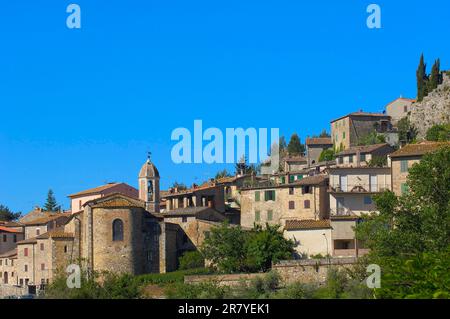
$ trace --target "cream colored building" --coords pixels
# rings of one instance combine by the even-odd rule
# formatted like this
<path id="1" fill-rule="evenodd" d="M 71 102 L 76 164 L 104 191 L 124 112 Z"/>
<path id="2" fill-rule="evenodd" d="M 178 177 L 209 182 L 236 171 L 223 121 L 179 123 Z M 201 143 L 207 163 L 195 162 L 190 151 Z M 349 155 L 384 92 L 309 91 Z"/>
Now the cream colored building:
<path id="1" fill-rule="evenodd" d="M 417 100 L 413 99 L 410 99 L 401 97 L 397 99 L 396 99 L 388 104 L 385 108 L 386 110 L 386 114 L 391 117 L 392 124 L 397 125 L 398 121 L 407 116 L 411 108 L 411 105 Z"/>
<path id="2" fill-rule="evenodd" d="M 332 230 L 330 220 L 287 220 L 284 229 L 284 237 L 293 241 L 295 250 L 300 257 L 310 257 L 316 255 L 320 255 L 324 257 L 332 254 L 332 241 L 331 236 Z"/>
<path id="3" fill-rule="evenodd" d="M 405 195 L 408 191 L 407 179 L 409 174 L 409 170 L 414 164 L 419 163 L 422 157 L 427 153 L 435 151 L 441 147 L 450 146 L 450 142 L 422 142 L 417 144 L 409 144 L 390 155 L 392 183 L 392 191 L 398 196 Z"/>
<path id="4" fill-rule="evenodd" d="M 318 220 L 327 218 L 329 210 L 329 200 L 327 192 L 328 178 L 323 175 L 317 175 L 315 176 L 307 177 L 289 184 L 279 185 L 272 185 L 269 183 L 265 186 L 249 188 L 243 188 L 241 191 L 241 226 L 249 228 L 253 227 L 255 223 L 263 225 L 266 223 L 273 225 L 278 224 L 284 226 L 286 220 Z"/>

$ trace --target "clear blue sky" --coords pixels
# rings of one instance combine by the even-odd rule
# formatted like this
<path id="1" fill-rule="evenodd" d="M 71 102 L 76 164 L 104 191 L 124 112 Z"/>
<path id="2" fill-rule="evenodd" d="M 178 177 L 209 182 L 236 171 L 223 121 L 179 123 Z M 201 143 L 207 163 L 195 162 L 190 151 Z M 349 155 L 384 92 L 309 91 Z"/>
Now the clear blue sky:
<path id="1" fill-rule="evenodd" d="M 215 173 L 222 165 L 173 164 L 169 153 L 175 142 L 170 140 L 171 131 L 179 126 L 192 129 L 194 119 L 202 119 L 204 127 L 268 127 L 279 127 L 282 135 L 289 136 L 295 131 L 303 138 L 329 128 L 330 120 L 356 110 L 382 111 L 385 104 L 402 94 L 407 97 L 415 97 L 415 71 L 422 51 L 429 65 L 439 56 L 443 68 L 450 68 L 450 4 L 449 0 L 293 1 L 192 0 L 104 1 L 34 1 L 14 0 L 0 3 L 0 203 L 27 213 L 34 205 L 43 204 L 49 187 L 54 190 L 58 201 L 68 208 L 67 194 L 100 185 L 107 181 L 123 181 L 137 187 L 137 175 L 149 148 L 161 174 L 162 189 L 177 180 L 189 184 L 202 181 Z M 82 30 L 71 30 L 66 27 L 66 6 L 72 2 L 80 4 L 82 12 Z M 382 30 L 371 30 L 366 27 L 366 7 L 374 1 L 382 8 Z"/>

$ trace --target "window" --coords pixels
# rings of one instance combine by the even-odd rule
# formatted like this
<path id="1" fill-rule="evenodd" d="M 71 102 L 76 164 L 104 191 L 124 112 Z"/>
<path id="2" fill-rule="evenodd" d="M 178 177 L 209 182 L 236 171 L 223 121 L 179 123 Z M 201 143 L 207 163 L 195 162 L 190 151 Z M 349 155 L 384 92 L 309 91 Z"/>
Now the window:
<path id="1" fill-rule="evenodd" d="M 0 266 L 2 266 L 2 264 L 3 260 L 1 258 L 0 260 Z"/>
<path id="2" fill-rule="evenodd" d="M 360 160 L 361 162 L 365 162 L 366 160 L 366 154 L 360 154 Z"/>
<path id="3" fill-rule="evenodd" d="M 28 265 L 25 264 L 24 267 L 24 272 L 28 272 Z"/>
<path id="4" fill-rule="evenodd" d="M 343 139 L 347 138 L 346 137 L 346 133 L 344 131 L 343 133 Z"/>
<path id="5" fill-rule="evenodd" d="M 289 195 L 294 195 L 294 189 L 295 188 L 291 187 L 289 189 Z"/>
<path id="6" fill-rule="evenodd" d="M 353 155 L 350 155 L 349 158 L 349 163 L 353 163 Z"/>
<path id="7" fill-rule="evenodd" d="M 45 270 L 45 265 L 43 262 L 41 265 L 41 271 Z"/>
<path id="8" fill-rule="evenodd" d="M 44 243 L 41 243 L 40 246 L 40 250 L 43 251 L 44 249 Z"/>
<path id="9" fill-rule="evenodd" d="M 370 205 L 372 204 L 372 200 L 371 196 L 365 196 L 364 199 L 364 204 L 366 205 Z"/>
<path id="10" fill-rule="evenodd" d="M 408 108 L 406 104 L 404 107 L 404 112 L 407 113 L 408 112 Z"/>
<path id="11" fill-rule="evenodd" d="M 38 229 L 40 228 L 36 229 L 36 236 L 39 236 L 40 234 L 40 229 Z"/>
<path id="12" fill-rule="evenodd" d="M 292 209 L 290 210 L 295 209 L 295 202 L 293 201 L 289 201 L 289 209 Z"/>
<path id="13" fill-rule="evenodd" d="M 408 193 L 409 191 L 408 185 L 406 183 L 402 183 L 401 186 L 401 194 L 404 195 Z"/>
<path id="14" fill-rule="evenodd" d="M 260 211 L 255 211 L 255 221 L 258 222 L 260 221 Z"/>
<path id="15" fill-rule="evenodd" d="M 17 242 L 17 236 L 15 233 L 13 236 L 13 241 L 14 243 Z"/>
<path id="16" fill-rule="evenodd" d="M 188 219 L 186 218 L 188 217 L 184 216 L 182 218 L 182 222 L 185 223 L 186 223 Z"/>
<path id="17" fill-rule="evenodd" d="M 82 202 L 83 201 L 79 200 L 79 210 L 81 210 L 82 206 Z"/>
<path id="18" fill-rule="evenodd" d="M 66 244 L 64 247 L 64 253 L 67 253 L 68 249 Z"/>
<path id="19" fill-rule="evenodd" d="M 289 178 L 289 182 L 292 183 L 295 181 L 295 176 L 294 175 L 290 175 Z"/>
<path id="20" fill-rule="evenodd" d="M 265 191 L 265 201 L 274 201 L 275 199 L 275 191 L 273 190 L 269 190 L 271 191 Z"/>
<path id="21" fill-rule="evenodd" d="M 286 180 L 285 176 L 282 176 L 281 179 L 281 184 L 285 184 Z"/>
<path id="22" fill-rule="evenodd" d="M 123 239 L 123 221 L 119 219 L 115 219 L 113 222 L 112 226 L 113 234 L 113 241 L 122 241 Z"/>
<path id="23" fill-rule="evenodd" d="M 297 175 L 297 180 L 299 180 L 303 179 L 303 175 Z"/>
<path id="24" fill-rule="evenodd" d="M 3 234 L 3 242 L 7 242 L 7 235 L 5 234 Z"/>
<path id="25" fill-rule="evenodd" d="M 255 201 L 260 201 L 260 191 L 255 191 Z"/>
<path id="26" fill-rule="evenodd" d="M 302 188 L 302 194 L 312 194 L 312 186 L 305 186 L 303 187 Z"/>
<path id="27" fill-rule="evenodd" d="M 408 172 L 408 161 L 406 160 L 402 160 L 401 163 L 401 172 L 403 173 Z"/>
<path id="28" fill-rule="evenodd" d="M 336 143 L 338 140 L 338 135 L 336 133 L 335 138 Z"/>
<path id="29" fill-rule="evenodd" d="M 338 164 L 343 164 L 343 157 L 341 156 L 339 157 L 338 158 Z"/>
<path id="30" fill-rule="evenodd" d="M 28 248 L 24 248 L 24 256 L 27 257 L 28 255 Z"/>
<path id="31" fill-rule="evenodd" d="M 309 209 L 310 207 L 310 200 L 305 200 L 304 203 L 304 207 L 305 209 Z"/>
<path id="32" fill-rule="evenodd" d="M 268 221 L 272 221 L 273 219 L 273 212 L 272 210 L 268 210 L 267 213 L 267 219 Z"/>

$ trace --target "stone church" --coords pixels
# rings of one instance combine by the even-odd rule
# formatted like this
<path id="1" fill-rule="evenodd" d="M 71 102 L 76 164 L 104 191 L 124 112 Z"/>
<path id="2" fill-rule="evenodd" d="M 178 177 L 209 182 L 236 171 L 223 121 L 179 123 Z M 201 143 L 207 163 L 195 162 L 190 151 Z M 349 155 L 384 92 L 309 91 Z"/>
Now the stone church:
<path id="1" fill-rule="evenodd" d="M 139 174 L 139 183 L 138 198 L 119 192 L 105 192 L 107 188 L 120 188 L 123 184 L 103 186 L 101 190 L 95 189 L 71 196 L 81 203 L 82 210 L 68 213 L 48 214 L 37 212 L 38 216 L 31 220 L 24 219 L 23 223 L 17 223 L 15 230 L 18 235 L 27 234 L 24 239 L 16 235 L 15 248 L 0 254 L 0 283 L 21 286 L 40 285 L 50 283 L 59 271 L 64 271 L 69 264 L 79 264 L 89 271 L 106 271 L 131 274 L 135 275 L 154 272 L 162 273 L 176 270 L 179 253 L 177 246 L 180 228 L 177 224 L 164 222 L 164 217 L 160 212 L 160 175 L 154 164 L 148 159 L 142 167 Z"/>

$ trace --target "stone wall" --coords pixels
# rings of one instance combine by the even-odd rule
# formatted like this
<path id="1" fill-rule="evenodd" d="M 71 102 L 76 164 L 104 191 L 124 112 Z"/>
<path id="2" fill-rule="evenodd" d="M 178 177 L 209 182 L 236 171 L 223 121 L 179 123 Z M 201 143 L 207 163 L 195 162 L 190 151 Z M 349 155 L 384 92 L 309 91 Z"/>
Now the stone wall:
<path id="1" fill-rule="evenodd" d="M 20 296 L 28 294 L 28 287 L 20 287 L 11 285 L 1 284 L 0 285 L 0 299 L 4 298 L 8 296 Z"/>
<path id="2" fill-rule="evenodd" d="M 444 124 L 450 122 L 450 77 L 445 74 L 444 75 L 443 83 L 420 102 L 411 105 L 411 111 L 409 117 L 411 124 L 417 129 L 419 138 L 424 138 L 428 129 L 437 124 Z"/>
<path id="3" fill-rule="evenodd" d="M 338 258 L 324 259 L 292 260 L 282 261 L 272 266 L 272 270 L 276 271 L 279 274 L 284 285 L 298 282 L 305 283 L 322 283 L 326 281 L 328 271 L 331 267 L 338 268 L 348 268 L 353 266 L 358 259 L 351 257 L 349 258 Z M 248 284 L 252 279 L 266 275 L 263 273 L 255 273 L 251 274 L 237 274 L 215 275 L 202 275 L 184 276 L 184 282 L 190 284 L 194 284 L 211 281 L 223 286 L 239 286 L 244 284 Z"/>

